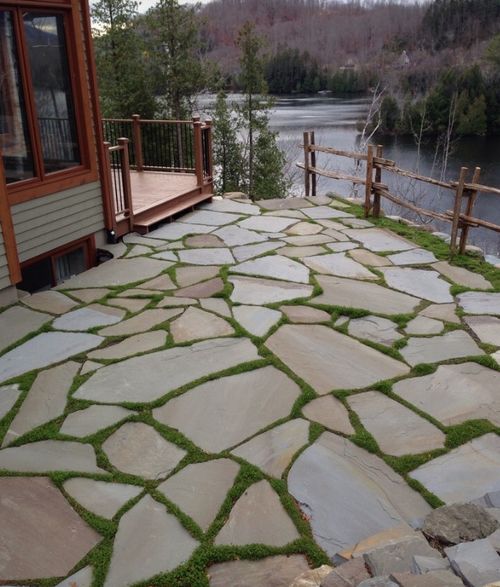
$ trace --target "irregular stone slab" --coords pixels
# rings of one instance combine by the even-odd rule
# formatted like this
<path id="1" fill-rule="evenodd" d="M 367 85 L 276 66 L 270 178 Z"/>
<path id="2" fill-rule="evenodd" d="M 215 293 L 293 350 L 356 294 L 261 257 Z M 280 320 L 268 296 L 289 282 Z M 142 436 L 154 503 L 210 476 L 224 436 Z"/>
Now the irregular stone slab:
<path id="1" fill-rule="evenodd" d="M 224 287 L 224 283 L 220 277 L 216 278 L 183 288 L 175 292 L 173 296 L 179 297 L 198 298 L 207 298 L 223 291 Z"/>
<path id="2" fill-rule="evenodd" d="M 476 363 L 468 362 L 456 365 L 441 365 L 434 373 L 421 377 L 407 379 L 394 384 L 393 391 L 446 426 L 455 425 L 471 419 L 488 419 L 494 424 L 500 427 L 500 373 Z"/>
<path id="3" fill-rule="evenodd" d="M 183 310 L 179 309 L 172 309 L 168 310 L 162 309 L 151 309 L 143 312 L 118 324 L 100 330 L 99 334 L 106 336 L 127 336 L 140 333 L 145 332 L 163 323 L 180 314 Z"/>
<path id="4" fill-rule="evenodd" d="M 149 351 L 165 345 L 166 341 L 166 332 L 160 330 L 132 336 L 116 344 L 91 352 L 87 356 L 92 359 L 104 360 L 117 359 L 121 359 Z"/>
<path id="5" fill-rule="evenodd" d="M 415 248 L 415 244 L 408 241 L 391 232 L 377 228 L 365 228 L 363 229 L 349 229 L 345 230 L 345 234 L 351 239 L 361 242 L 365 248 L 374 252 L 391 251 L 406 251 Z"/>
<path id="6" fill-rule="evenodd" d="M 136 412 L 117 406 L 98 406 L 94 405 L 85 409 L 74 412 L 68 415 L 61 426 L 60 433 L 76 437 L 86 437 L 115 424 L 120 421 L 132 415 L 136 415 Z"/>
<path id="7" fill-rule="evenodd" d="M 339 221 L 341 222 L 345 225 L 352 228 L 367 228 L 372 227 L 375 225 L 374 224 L 364 219 L 357 218 L 353 217 L 354 218 L 343 218 Z"/>
<path id="8" fill-rule="evenodd" d="M 161 245 L 156 239 L 149 238 L 141 235 L 137 233 L 128 233 L 123 236 L 123 243 L 128 244 L 143 245 L 155 248 Z"/>
<path id="9" fill-rule="evenodd" d="M 240 262 L 244 261 L 248 259 L 253 258 L 265 253 L 282 247 L 282 243 L 272 242 L 265 242 L 251 245 L 246 245 L 233 248 L 232 252 L 237 261 Z"/>
<path id="10" fill-rule="evenodd" d="M 473 587 L 482 587 L 486 585 L 490 582 L 497 581 L 500 576 L 500 557 L 487 539 L 483 539 L 454 546 L 444 549 L 454 571 L 469 585 Z"/>
<path id="11" fill-rule="evenodd" d="M 303 261 L 308 267 L 320 273 L 365 280 L 378 280 L 377 276 L 360 264 L 346 256 L 345 253 L 336 253 L 303 258 Z"/>
<path id="12" fill-rule="evenodd" d="M 313 291 L 313 287 L 308 285 L 248 277 L 229 277 L 228 281 L 233 284 L 234 288 L 230 298 L 234 302 L 245 304 L 258 305 L 309 297 Z"/>
<path id="13" fill-rule="evenodd" d="M 72 471 L 84 473 L 105 473 L 105 471 L 97 466 L 95 454 L 91 445 L 64 441 L 47 440 L 27 444 L 17 447 L 9 447 L 0 451 L 0 468 L 7 471 L 36 473 L 58 471 Z"/>
<path id="14" fill-rule="evenodd" d="M 233 311 L 235 319 L 249 332 L 254 335 L 260 337 L 264 336 L 269 330 L 273 326 L 281 319 L 281 313 L 275 310 L 263 307 L 249 306 L 236 306 Z"/>
<path id="15" fill-rule="evenodd" d="M 121 517 L 114 543 L 109 570 L 103 586 L 108 587 L 120 587 L 145 580 L 160 573 L 165 573 L 172 570 L 187 560 L 198 546 L 198 542 L 189 534 L 175 517 L 166 511 L 165 506 L 153 500 L 149 495 L 145 495 L 134 507 Z"/>
<path id="16" fill-rule="evenodd" d="M 227 544 L 240 546 L 259 543 L 277 547 L 285 545 L 300 537 L 297 530 L 282 505 L 278 497 L 267 480 L 262 480 L 249 487 L 238 500 L 231 511 L 227 521 L 216 537 L 214 543 L 218 545 Z"/>
<path id="17" fill-rule="evenodd" d="M 313 206 L 312 204 L 304 198 L 300 197 L 290 197 L 286 198 L 265 199 L 255 202 L 262 208 L 268 210 L 293 210 L 305 208 Z"/>
<path id="18" fill-rule="evenodd" d="M 239 465 L 229 459 L 217 459 L 211 461 L 189 465 L 159 485 L 158 490 L 179 507 L 184 512 L 194 520 L 203 531 L 207 531 L 209 527 L 217 515 L 231 488 L 239 471 Z"/>
<path id="19" fill-rule="evenodd" d="M 373 576 L 386 576 L 395 573 L 400 573 L 409 572 L 413 561 L 413 556 L 427 556 L 429 557 L 442 558 L 438 551 L 433 549 L 422 535 L 416 533 L 413 537 L 398 541 L 394 543 L 383 546 L 367 552 L 363 556 L 364 560 L 369 570 Z"/>
<path id="20" fill-rule="evenodd" d="M 80 518 L 49 479 L 45 477 L 1 477 L 0 482 L 0 518 L 2 522 L 2 555 L 0 563 L 0 580 L 7 581 L 40 579 L 66 575 L 102 538 Z"/>
<path id="21" fill-rule="evenodd" d="M 425 316 L 418 316 L 410 321 L 405 328 L 407 334 L 417 335 L 421 335 L 438 334 L 442 332 L 444 328 L 444 324 L 438 320 L 433 319 Z"/>
<path id="22" fill-rule="evenodd" d="M 500 477 L 497 473 L 500 469 L 500 438 L 493 432 L 473 440 L 423 465 L 411 472 L 410 476 L 418 481 L 447 504 L 470 501 L 480 497 L 486 493 L 500 490 Z"/>
<path id="23" fill-rule="evenodd" d="M 284 325 L 267 340 L 266 346 L 294 372 L 313 387 L 320 394 L 325 394 L 335 389 L 355 389 L 362 388 L 381 380 L 390 379 L 407 374 L 409 369 L 406 365 L 347 336 L 322 325 Z"/>
<path id="24" fill-rule="evenodd" d="M 363 580 L 357 587 L 400 587 L 388 577 L 375 577 L 374 578 Z"/>
<path id="25" fill-rule="evenodd" d="M 231 309 L 226 301 L 222 299 L 218 298 L 209 298 L 205 299 L 201 299 L 200 304 L 203 308 L 209 311 L 214 312 L 221 315 L 225 317 L 231 318 L 232 314 Z"/>
<path id="26" fill-rule="evenodd" d="M 91 566 L 87 566 L 72 575 L 56 585 L 56 587 L 91 587 L 93 576 L 93 571 Z"/>
<path id="27" fill-rule="evenodd" d="M 466 292 L 457 296 L 459 304 L 467 314 L 481 314 L 496 315 L 500 316 L 500 293 Z"/>
<path id="28" fill-rule="evenodd" d="M 364 580 L 369 578 L 370 576 L 362 559 L 358 558 L 344 563 L 338 566 L 321 582 L 320 587 L 351 587 L 359 584 Z"/>
<path id="29" fill-rule="evenodd" d="M 185 242 L 186 246 L 194 248 L 217 248 L 225 246 L 223 241 L 217 236 L 210 234 L 203 235 L 198 235 L 192 236 L 187 238 Z"/>
<path id="30" fill-rule="evenodd" d="M 454 266 L 445 261 L 440 261 L 432 265 L 433 268 L 453 282 L 466 287 L 477 289 L 492 289 L 492 284 L 481 275 L 460 267 Z"/>
<path id="31" fill-rule="evenodd" d="M 316 399 L 308 403 L 302 410 L 304 416 L 310 420 L 317 422 L 329 429 L 347 435 L 353 435 L 355 431 L 349 419 L 349 414 L 347 410 L 340 400 L 331 395 L 327 395 Z"/>
<path id="32" fill-rule="evenodd" d="M 0 351 L 6 348 L 31 333 L 36 331 L 54 318 L 50 315 L 37 312 L 27 308 L 17 305 L 6 310 L 0 314 Z"/>
<path id="33" fill-rule="evenodd" d="M 301 419 L 294 419 L 261 434 L 248 441 L 231 452 L 236 456 L 242 458 L 256 466 L 269 475 L 280 478 L 297 452 L 309 442 L 309 423 Z"/>
<path id="34" fill-rule="evenodd" d="M 333 569 L 333 567 L 326 565 L 322 565 L 322 566 L 312 570 L 307 571 L 296 577 L 294 581 L 290 585 L 290 587 L 318 587 L 322 584 L 322 580 L 327 577 L 328 573 L 329 575 Z"/>
<path id="35" fill-rule="evenodd" d="M 80 375 L 85 375 L 85 374 L 96 370 L 97 369 L 102 367 L 103 365 L 99 363 L 92 361 L 88 360 L 83 364 L 80 371 Z"/>
<path id="36" fill-rule="evenodd" d="M 230 250 L 226 248 L 203 248 L 199 249 L 191 249 L 181 250 L 179 253 L 180 262 L 196 265 L 217 265 L 232 264 L 235 262 Z"/>
<path id="37" fill-rule="evenodd" d="M 486 509 L 475 504 L 455 504 L 441 507 L 431 512 L 425 519 L 422 529 L 426 535 L 446 545 L 453 545 L 463 542 L 467 542 L 485 538 L 496 531 L 500 525 L 498 521 Z"/>
<path id="38" fill-rule="evenodd" d="M 329 228 L 325 230 L 324 229 L 323 234 L 328 236 L 332 238 L 332 239 L 336 241 L 347 242 L 353 242 L 351 241 L 350 241 L 348 236 L 338 230 L 337 230 Z M 356 244 L 358 243 L 353 243 Z"/>
<path id="39" fill-rule="evenodd" d="M 450 286 L 447 282 L 439 278 L 439 273 L 432 271 L 408 268 L 381 268 L 386 282 L 388 286 L 411 295 L 437 303 L 453 302 L 453 298 L 449 292 Z"/>
<path id="40" fill-rule="evenodd" d="M 438 558 L 422 556 L 413 556 L 413 560 L 411 568 L 411 572 L 415 574 L 422 575 L 432 572 L 442 570 L 449 570 L 450 566 L 449 561 L 445 558 Z"/>
<path id="41" fill-rule="evenodd" d="M 279 308 L 287 317 L 291 322 L 298 323 L 314 323 L 330 321 L 331 317 L 327 312 L 307 306 L 297 305 L 286 305 Z"/>
<path id="42" fill-rule="evenodd" d="M 259 207 L 253 204 L 237 202 L 230 199 L 214 200 L 210 203 L 202 205 L 202 209 L 218 212 L 228 212 L 243 215 L 259 215 L 260 211 Z"/>
<path id="43" fill-rule="evenodd" d="M 158 259 L 170 261 L 177 262 L 177 256 L 173 251 L 169 250 L 164 250 L 166 251 L 159 252 L 152 256 L 153 258 Z"/>
<path id="44" fill-rule="evenodd" d="M 108 302 L 110 305 L 119 307 L 127 310 L 133 313 L 139 312 L 141 310 L 152 301 L 148 299 L 133 299 L 115 298 L 111 298 Z"/>
<path id="45" fill-rule="evenodd" d="M 292 258 L 300 258 L 318 255 L 326 253 L 326 250 L 321 246 L 296 247 L 292 246 L 286 246 L 279 249 L 278 253 L 281 255 Z"/>
<path id="46" fill-rule="evenodd" d="M 362 318 L 350 320 L 348 327 L 348 332 L 351 336 L 390 346 L 396 341 L 404 337 L 396 330 L 398 325 L 390 320 L 376 316 L 367 316 Z"/>
<path id="47" fill-rule="evenodd" d="M 97 515 L 107 519 L 112 519 L 115 515 L 127 502 L 136 497 L 143 491 L 143 487 L 127 484 L 106 482 L 85 478 L 72 478 L 64 482 L 63 486 L 65 491 L 83 507 Z"/>
<path id="48" fill-rule="evenodd" d="M 136 258 L 132 259 L 113 259 L 103 264 L 86 271 L 64 282 L 55 288 L 59 290 L 114 286 L 120 286 L 152 278 L 166 270 L 171 264 L 170 262 L 147 258 Z"/>
<path id="49" fill-rule="evenodd" d="M 9 386 L 0 386 L 0 419 L 1 421 L 6 414 L 13 408 L 20 396 L 22 392 L 17 385 L 11 385 Z"/>
<path id="50" fill-rule="evenodd" d="M 286 230 L 286 233 L 290 235 L 301 235 L 299 236 L 312 235 L 317 234 L 323 230 L 323 226 L 308 222 L 299 222 L 290 228 Z"/>
<path id="51" fill-rule="evenodd" d="M 398 542 L 407 539 L 415 537 L 415 530 L 406 524 L 399 525 L 388 529 L 370 536 L 338 554 L 334 560 L 344 560 L 359 559 L 363 560 L 363 554 L 372 550 Z M 433 561 L 438 559 L 431 558 Z"/>
<path id="52" fill-rule="evenodd" d="M 149 297 L 158 296 L 159 292 L 156 290 L 150 290 L 144 289 L 137 287 L 139 288 L 134 288 L 128 289 L 116 295 L 119 297 L 126 298 L 139 297 L 142 299 Z"/>
<path id="53" fill-rule="evenodd" d="M 225 213 L 221 212 L 216 212 L 204 209 L 198 209 L 191 213 L 184 215 L 182 219 L 186 222 L 192 224 L 198 224 L 212 226 L 222 226 L 239 220 L 242 216 L 238 214 Z"/>
<path id="54" fill-rule="evenodd" d="M 210 587 L 226 587 L 230 585 L 234 587 L 289 587 L 291 582 L 300 574 L 306 571 L 309 567 L 305 555 L 278 555 L 256 560 L 235 560 L 210 566 L 207 571 Z"/>
<path id="55" fill-rule="evenodd" d="M 354 217 L 354 215 L 343 210 L 339 210 L 328 206 L 316 206 L 303 211 L 309 218 L 316 219 L 324 219 L 350 217 Z"/>
<path id="56" fill-rule="evenodd" d="M 77 298 L 85 303 L 91 303 L 96 301 L 111 293 L 111 290 L 106 288 L 88 288 L 90 289 L 71 290 L 70 295 Z"/>
<path id="57" fill-rule="evenodd" d="M 420 313 L 420 315 L 445 321 L 451 323 L 460 324 L 460 318 L 455 314 L 456 308 L 456 304 L 432 304 L 424 308 Z"/>
<path id="58" fill-rule="evenodd" d="M 269 216 L 260 216 L 254 217 L 239 222 L 239 226 L 245 229 L 263 232 L 270 232 L 270 233 L 283 231 L 292 225 L 297 223 L 297 220 L 288 218 Z"/>
<path id="59" fill-rule="evenodd" d="M 365 265 L 376 267 L 380 267 L 393 265 L 387 257 L 383 257 L 372 252 L 364 249 L 354 249 L 349 251 L 349 256 L 353 258 L 356 261 Z"/>
<path id="60" fill-rule="evenodd" d="M 249 230 L 236 226 L 228 226 L 217 230 L 214 234 L 221 238 L 228 247 L 240 246 L 267 240 L 267 237 L 260 234 L 254 231 Z"/>
<path id="61" fill-rule="evenodd" d="M 391 574 L 391 579 L 393 579 L 398 587 L 463 587 L 463 583 L 460 578 L 456 576 L 453 572 L 445 570 L 440 570 L 428 573 L 424 576 L 420 575 L 414 575 L 410 573 L 395 573 Z"/>
<path id="62" fill-rule="evenodd" d="M 175 241 L 183 238 L 191 234 L 195 235 L 198 234 L 205 234 L 214 231 L 217 227 L 207 225 L 195 224 L 191 224 L 184 222 L 176 222 L 178 221 L 165 224 L 157 229 L 152 231 L 148 235 L 149 237 L 154 239 L 171 240 Z"/>
<path id="63" fill-rule="evenodd" d="M 422 363 L 435 363 L 453 358 L 484 355 L 485 353 L 479 348 L 471 337 L 465 332 L 461 330 L 458 330 L 449 332 L 444 335 L 424 338 L 412 338 L 408 339 L 408 344 L 399 351 L 406 361 L 412 366 Z"/>
<path id="64" fill-rule="evenodd" d="M 446 436 L 432 424 L 404 406 L 379 392 L 372 391 L 350 396 L 347 400 L 351 408 L 356 412 L 365 428 L 372 434 L 384 453 L 396 456 L 401 456 L 409 454 L 417 454 L 445 447 L 444 446 Z M 378 572 L 374 574 L 388 574 Z"/>
<path id="65" fill-rule="evenodd" d="M 467 324 L 483 343 L 491 344 L 496 346 L 500 346 L 500 318 L 496 318 L 491 316 L 471 316 L 464 319 L 465 323 Z"/>
<path id="66" fill-rule="evenodd" d="M 80 366 L 77 362 L 68 362 L 38 374 L 23 404 L 11 423 L 2 443 L 2 447 L 6 446 L 27 432 L 60 416 L 64 411 L 66 405 L 68 392 Z"/>
<path id="67" fill-rule="evenodd" d="M 291 259 L 278 255 L 272 255 L 263 257 L 253 260 L 246 261 L 230 269 L 231 273 L 236 273 L 248 275 L 254 275 L 271 278 L 300 283 L 309 283 L 309 270 L 300 263 Z"/>
<path id="68" fill-rule="evenodd" d="M 197 283 L 216 277 L 219 273 L 220 267 L 214 266 L 187 266 L 185 267 L 180 267 L 176 269 L 176 280 L 179 286 L 184 288 Z"/>
<path id="69" fill-rule="evenodd" d="M 290 236 L 282 239 L 283 241 L 293 246 L 310 246 L 319 245 L 331 242 L 335 239 L 330 236 L 328 236 L 321 234 L 316 235 L 296 236 Z"/>
<path id="70" fill-rule="evenodd" d="M 21 302 L 34 310 L 60 315 L 67 312 L 77 305 L 75 301 L 61 293 L 56 291 L 43 291 L 24 297 Z"/>
<path id="71" fill-rule="evenodd" d="M 233 339 L 216 339 L 197 343 L 187 347 L 174 348 L 128 359 L 122 362 L 102 368 L 90 377 L 74 394 L 74 398 L 107 403 L 138 402 L 151 402 L 165 395 L 175 389 L 209 374 L 224 370 L 242 363 L 253 361 L 259 358 L 255 346 L 247 339 L 235 338 Z"/>
<path id="72" fill-rule="evenodd" d="M 401 293 L 397 292 L 376 284 L 363 282 L 339 277 L 317 276 L 317 280 L 324 293 L 313 299 L 313 303 L 364 309 L 373 312 L 389 315 L 411 313 L 420 304 L 420 299 Z"/>
<path id="73" fill-rule="evenodd" d="M 189 307 L 180 317 L 173 321 L 170 328 L 173 339 L 177 343 L 196 339 L 211 338 L 230 335 L 234 334 L 234 330 L 230 324 L 225 320 L 209 312 L 193 307 Z"/>
<path id="74" fill-rule="evenodd" d="M 96 304 L 72 311 L 56 319 L 52 326 L 56 329 L 66 331 L 85 331 L 91 328 L 110 325 L 114 324 L 122 320 L 126 312 L 119 309 L 102 305 Z"/>
<path id="75" fill-rule="evenodd" d="M 408 487 L 404 480 L 378 457 L 358 447 L 348 440 L 326 431 L 313 445 L 305 450 L 294 463 L 288 477 L 289 492 L 299 501 L 302 511 L 309 516 L 315 540 L 332 557 L 347 547 L 378 532 L 403 524 L 427 514 L 431 509 L 419 494 Z"/>
<path id="76" fill-rule="evenodd" d="M 132 258 L 140 256 L 145 255 L 151 254 L 153 252 L 151 248 L 143 245 L 134 245 L 130 250 L 125 256 L 125 258 Z M 161 258 L 165 259 L 165 257 L 159 257 L 155 254 L 154 258 Z M 175 255 L 174 258 L 169 260 L 176 260 Z M 166 259 L 170 259 L 167 256 Z"/>
<path id="77" fill-rule="evenodd" d="M 300 394 L 300 387 L 272 365 L 252 371 L 222 378 L 202 384 L 171 400 L 161 407 L 153 410 L 153 417 L 162 423 L 179 430 L 204 450 L 208 452 L 217 453 L 238 444 L 275 421 L 288 416 L 295 401 Z"/>
<path id="78" fill-rule="evenodd" d="M 342 242 L 330 243 L 326 245 L 331 251 L 336 252 L 342 252 L 349 251 L 349 250 L 357 248 L 359 246 L 357 243 L 347 242 L 349 241 L 345 242 Z"/>
<path id="79" fill-rule="evenodd" d="M 315 222 L 321 225 L 325 228 L 334 230 L 338 231 L 342 231 L 346 229 L 346 226 L 340 222 L 333 221 L 329 219 L 315 219 Z M 348 240 L 345 236 L 344 234 L 345 240 Z"/>
<path id="80" fill-rule="evenodd" d="M 401 265 L 425 265 L 437 262 L 435 255 L 430 251 L 423 249 L 413 249 L 405 252 L 389 255 L 388 258 L 392 264 L 400 266 Z"/>
<path id="81" fill-rule="evenodd" d="M 164 478 L 173 470 L 186 454 L 186 451 L 167 441 L 152 427 L 141 422 L 126 422 L 103 443 L 102 448 L 112 465 L 120 471 L 152 480 Z"/>
<path id="82" fill-rule="evenodd" d="M 264 212 L 263 216 L 277 216 L 291 218 L 301 219 L 308 218 L 299 210 L 277 210 L 275 211 L 270 211 Z"/>
<path id="83" fill-rule="evenodd" d="M 176 289 L 176 285 L 173 282 L 168 274 L 163 274 L 153 279 L 143 283 L 138 286 L 139 289 L 166 291 L 173 289 Z"/>
<path id="84" fill-rule="evenodd" d="M 321 195 L 307 197 L 306 199 L 317 206 L 328 205 L 332 204 L 332 199 L 330 195 L 324 194 L 319 194 Z"/>

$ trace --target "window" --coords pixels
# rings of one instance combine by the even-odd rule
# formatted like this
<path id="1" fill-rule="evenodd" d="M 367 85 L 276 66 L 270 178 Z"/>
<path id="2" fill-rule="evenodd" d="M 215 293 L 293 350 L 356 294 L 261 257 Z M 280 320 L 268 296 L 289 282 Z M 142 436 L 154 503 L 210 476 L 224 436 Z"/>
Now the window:
<path id="1" fill-rule="evenodd" d="M 83 92 L 75 82 L 79 80 L 76 51 L 81 49 L 72 33 L 70 13 L 63 10 L 39 10 L 15 8 L 1 8 L 0 13 L 0 147 L 7 183 L 14 190 L 31 189 L 31 194 L 36 193 L 35 185 L 50 182 L 57 182 L 60 177 L 72 177 L 77 173 L 85 172 L 85 160 L 89 161 L 88 152 L 89 137 L 86 133 L 86 122 L 90 117 L 82 109 Z M 76 44 L 68 47 L 69 41 Z M 76 115 L 77 105 L 80 116 Z"/>

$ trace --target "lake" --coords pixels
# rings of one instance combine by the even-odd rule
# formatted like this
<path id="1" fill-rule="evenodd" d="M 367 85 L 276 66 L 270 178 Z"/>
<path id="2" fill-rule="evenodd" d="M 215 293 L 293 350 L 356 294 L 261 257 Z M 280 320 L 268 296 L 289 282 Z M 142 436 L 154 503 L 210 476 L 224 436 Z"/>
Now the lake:
<path id="1" fill-rule="evenodd" d="M 360 137 L 355 124 L 366 117 L 370 102 L 370 98 L 336 98 L 325 96 L 294 97 L 277 97 L 270 119 L 271 127 L 279 133 L 279 142 L 286 154 L 292 174 L 293 192 L 300 195 L 304 193 L 303 172 L 294 165 L 296 161 L 303 161 L 302 138 L 304 131 L 315 131 L 316 144 L 350 150 L 357 147 Z M 461 165 L 469 167 L 471 177 L 475 166 L 481 167 L 481 183 L 500 188 L 500 137 L 466 137 L 454 142 L 449 156 L 445 180 L 457 180 Z M 419 158 L 417 147 L 412 137 L 384 137 L 375 137 L 371 142 L 382 144 L 384 148 L 384 157 L 395 160 L 399 167 L 435 177 L 440 178 L 441 161 L 436 162 L 436 151 L 435 140 L 429 140 L 421 145 Z M 439 210 L 450 210 L 453 205 L 453 193 L 448 190 L 437 190 L 426 184 L 412 182 L 385 172 L 382 181 L 390 186 L 391 191 L 403 199 L 408 199 L 419 206 Z M 500 196 L 481 194 L 475 204 L 474 216 L 500 224 Z M 479 245 L 489 254 L 500 255 L 500 234 L 489 230 L 477 228 L 470 231 L 469 243 Z M 318 153 L 317 167 L 346 171 L 352 174 L 356 171 L 352 160 Z M 352 194 L 352 184 L 321 177 L 318 183 L 319 193 L 334 191 L 343 195 Z M 384 206 L 386 213 L 398 214 L 415 219 L 408 210 L 402 210 L 385 199 Z M 212 97 L 204 96 L 200 104 L 203 109 L 213 101 Z M 450 223 L 435 224 L 438 229 L 449 232 Z M 358 169 L 356 173 L 364 175 L 364 169 Z M 418 221 L 429 222 L 424 218 L 417 218 Z M 239 96 L 230 96 L 236 100 Z"/>

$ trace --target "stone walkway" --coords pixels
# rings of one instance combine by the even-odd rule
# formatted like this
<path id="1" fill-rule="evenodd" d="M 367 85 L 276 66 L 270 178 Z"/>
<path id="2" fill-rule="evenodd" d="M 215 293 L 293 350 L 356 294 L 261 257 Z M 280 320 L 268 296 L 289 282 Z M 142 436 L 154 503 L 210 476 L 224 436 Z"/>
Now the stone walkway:
<path id="1" fill-rule="evenodd" d="M 473 501 L 500 489 L 500 295 L 483 276 L 451 265 L 396 234 L 355 217 L 349 203 L 324 197 L 315 199 L 270 200 L 257 204 L 220 199 L 144 236 L 130 235 L 111 249 L 116 258 L 49 291 L 33 295 L 0 313 L 0 584 L 123 587 L 127 585 L 257 587 L 287 586 L 302 571 L 333 559 L 373 534 L 414 524 L 440 502 Z"/>

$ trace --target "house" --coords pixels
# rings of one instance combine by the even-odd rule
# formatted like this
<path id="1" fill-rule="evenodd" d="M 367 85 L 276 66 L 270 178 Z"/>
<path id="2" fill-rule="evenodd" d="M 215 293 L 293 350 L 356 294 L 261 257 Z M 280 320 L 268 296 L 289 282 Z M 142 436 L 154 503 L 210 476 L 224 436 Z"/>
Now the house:
<path id="1" fill-rule="evenodd" d="M 136 116 L 126 120 L 101 120 L 87 0 L 0 0 L 0 307 L 16 300 L 20 289 L 32 292 L 51 287 L 96 264 L 96 248 L 132 230 L 146 232 L 152 226 L 212 195 L 210 122 L 204 123 L 195 117 L 192 121 L 143 121 Z"/>

